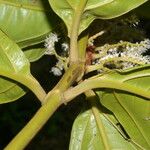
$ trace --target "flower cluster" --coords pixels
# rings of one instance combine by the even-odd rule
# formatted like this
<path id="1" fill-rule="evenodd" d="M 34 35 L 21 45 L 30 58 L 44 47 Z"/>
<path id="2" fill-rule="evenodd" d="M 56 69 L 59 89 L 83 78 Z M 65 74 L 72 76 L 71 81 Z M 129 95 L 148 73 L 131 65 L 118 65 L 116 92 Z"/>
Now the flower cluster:
<path id="1" fill-rule="evenodd" d="M 44 45 L 47 49 L 45 53 L 46 54 L 53 55 L 55 48 L 55 42 L 59 42 L 57 41 L 59 40 L 57 34 L 51 33 L 45 40 L 45 44 Z"/>
<path id="2" fill-rule="evenodd" d="M 60 54 L 58 54 L 56 50 L 55 43 L 57 43 L 59 40 L 58 36 L 56 35 L 58 34 L 52 33 L 45 39 L 45 43 L 44 46 L 46 47 L 46 51 L 45 54 L 48 55 L 55 55 L 55 56 L 58 61 L 55 66 L 52 67 L 50 72 L 51 72 L 56 76 L 61 76 L 64 69 L 68 68 L 67 67 L 68 60 L 63 53 L 67 53 L 69 48 L 68 44 L 66 43 L 62 43 L 61 47 L 63 52 Z"/>
<path id="3" fill-rule="evenodd" d="M 150 64 L 150 56 L 148 55 L 144 55 L 150 48 L 150 41 L 149 39 L 145 39 L 145 40 L 138 43 L 132 43 L 124 41 L 120 41 L 119 43 L 110 45 L 108 44 L 103 45 L 105 46 L 97 47 L 95 50 L 95 54 L 93 54 L 93 60 L 92 65 L 87 68 L 88 72 L 96 70 L 100 73 L 104 72 L 104 70 L 113 69 L 122 69 L 122 70 L 134 67 L 139 65 Z"/>
<path id="4" fill-rule="evenodd" d="M 63 68 L 64 70 L 64 65 L 62 61 L 60 59 L 55 66 L 51 68 L 51 72 L 56 76 L 61 76 L 62 74 Z"/>

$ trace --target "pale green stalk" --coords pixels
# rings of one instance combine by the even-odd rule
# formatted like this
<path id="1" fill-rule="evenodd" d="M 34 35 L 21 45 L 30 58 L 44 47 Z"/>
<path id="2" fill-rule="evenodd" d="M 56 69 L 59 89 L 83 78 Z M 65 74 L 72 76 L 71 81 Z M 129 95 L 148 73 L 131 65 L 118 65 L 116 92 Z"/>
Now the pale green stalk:
<path id="1" fill-rule="evenodd" d="M 64 99 L 65 97 L 69 100 L 70 100 L 74 98 L 82 93 L 91 89 L 99 88 L 103 88 L 116 89 L 129 92 L 137 95 L 142 96 L 146 98 L 150 99 L 150 94 L 145 89 L 139 88 L 135 86 L 131 85 L 127 83 L 118 82 L 110 79 L 104 79 L 92 78 L 94 79 L 86 80 L 84 81 L 75 87 L 71 89 L 70 89 L 64 93 Z"/>
<path id="2" fill-rule="evenodd" d="M 85 94 L 87 98 L 87 99 L 90 103 L 92 107 L 92 111 L 95 118 L 98 129 L 101 136 L 102 142 L 104 146 L 104 149 L 107 150 L 111 150 L 109 145 L 110 145 L 107 134 L 105 130 L 105 128 L 102 121 L 100 117 L 100 112 L 97 107 L 96 97 L 94 92 L 92 90 L 88 90 L 90 91 L 85 92 Z"/>
<path id="3" fill-rule="evenodd" d="M 44 100 L 43 106 L 40 108 L 34 116 L 29 122 L 19 133 L 9 144 L 5 149 L 6 150 L 21 150 L 25 148 L 25 147 L 38 132 L 43 126 L 51 116 L 61 104 L 65 103 L 69 100 L 64 99 L 63 94 L 63 92 L 67 90 L 80 76 L 84 70 L 84 63 L 82 62 L 78 62 L 80 57 L 82 58 L 82 56 L 79 57 L 78 52 L 77 43 L 79 26 L 82 13 L 87 1 L 88 0 L 84 0 L 80 2 L 79 7 L 76 11 L 73 23 L 73 26 L 71 34 L 71 39 L 70 48 L 71 46 L 70 55 L 70 63 L 71 63 L 68 69 L 60 81 L 53 90 L 49 92 Z M 84 52 L 80 54 L 83 55 L 85 54 L 85 49 Z M 31 91 L 33 89 L 36 87 L 31 87 Z M 80 42 L 85 45 L 88 43 L 84 43 Z M 19 81 L 23 82 L 22 80 Z M 16 78 L 15 75 L 14 78 Z M 30 84 L 29 88 L 31 86 Z"/>
<path id="4" fill-rule="evenodd" d="M 69 67 L 68 71 L 65 73 L 63 77 L 53 90 L 48 93 L 41 108 L 40 108 L 34 116 L 29 122 L 18 134 L 9 144 L 5 149 L 6 150 L 21 150 L 25 148 L 25 147 L 32 139 L 38 132 L 52 115 L 61 104 L 66 103 L 65 99 L 64 101 L 63 93 L 77 78 L 80 74 L 79 67 L 80 69 L 80 65 L 76 64 L 73 64 L 73 65 Z"/>
<path id="5" fill-rule="evenodd" d="M 70 34 L 70 57 L 69 55 L 70 59 L 70 63 L 77 63 L 79 58 L 78 47 L 77 40 L 78 42 L 78 35 L 80 23 L 81 18 L 82 14 L 87 2 L 87 0 L 81 0 L 76 8 L 74 12 L 74 15 L 72 23 L 72 30 Z"/>
<path id="6" fill-rule="evenodd" d="M 79 51 L 78 49 L 79 53 L 79 62 L 81 62 L 85 63 L 86 61 L 86 49 L 88 41 L 88 35 L 85 31 L 85 34 L 84 32 L 82 36 L 79 40 L 78 45 Z"/>
<path id="7" fill-rule="evenodd" d="M 50 117 L 56 110 L 61 104 L 61 96 L 59 92 L 60 91 L 54 91 L 54 92 L 50 94 L 52 95 L 48 95 L 46 99 L 47 99 L 47 103 L 44 104 L 37 112 L 29 122 L 17 135 L 7 146 L 4 150 L 21 150 L 25 148 L 25 147 L 32 139 L 43 126 L 47 121 Z"/>
<path id="8" fill-rule="evenodd" d="M 105 64 L 112 61 L 117 62 L 121 61 L 126 62 L 128 62 L 139 65 L 143 65 L 146 63 L 144 62 L 143 62 L 135 58 L 133 58 L 129 56 L 124 56 L 120 57 L 116 56 L 118 57 L 109 58 L 105 60 L 100 61 L 100 64 L 91 65 L 86 67 L 86 73 L 92 72 L 93 71 L 101 69 L 104 70 L 109 70 L 106 66 L 105 68 Z M 100 54 L 99 56 L 101 57 Z"/>
<path id="9" fill-rule="evenodd" d="M 31 74 L 27 75 L 20 74 L 14 73 L 4 70 L 0 70 L 0 75 L 8 78 L 18 82 L 22 84 L 31 90 L 37 97 L 41 102 L 42 103 L 46 96 L 46 94 L 44 90 L 39 83 Z"/>

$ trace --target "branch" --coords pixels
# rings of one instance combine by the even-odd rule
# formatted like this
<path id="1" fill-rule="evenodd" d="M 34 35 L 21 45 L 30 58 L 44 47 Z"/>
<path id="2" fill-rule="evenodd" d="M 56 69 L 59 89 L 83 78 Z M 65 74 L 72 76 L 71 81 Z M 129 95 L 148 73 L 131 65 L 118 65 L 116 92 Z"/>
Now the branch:
<path id="1" fill-rule="evenodd" d="M 41 107 L 29 122 L 18 134 L 8 145 L 5 149 L 6 150 L 20 150 L 25 148 L 25 147 L 39 131 L 47 121 L 57 109 L 57 108 L 65 102 L 63 98 L 63 92 L 74 83 L 80 74 L 80 69 L 82 65 L 83 64 L 74 64 L 72 65 L 71 65 L 58 84 L 57 84 L 53 90 L 49 92 L 44 100 L 43 104 Z"/>
<path id="2" fill-rule="evenodd" d="M 78 45 L 77 47 L 78 35 L 79 29 L 81 17 L 84 9 L 87 2 L 87 0 L 83 0 L 79 1 L 79 4 L 75 10 L 72 24 L 72 28 L 70 38 L 70 63 L 74 63 L 78 61 L 79 57 L 77 56 L 79 55 L 78 52 Z"/>
<path id="3" fill-rule="evenodd" d="M 85 63 L 83 62 L 78 62 L 80 61 L 78 53 L 78 33 L 80 22 L 81 16 L 85 7 L 87 0 L 84 0 L 80 1 L 79 5 L 75 11 L 75 15 L 72 23 L 72 27 L 70 43 L 70 65 L 68 69 L 59 82 L 52 91 L 49 92 L 44 100 L 43 106 L 39 109 L 32 119 L 29 122 L 20 132 L 8 145 L 5 149 L 6 150 L 17 150 L 24 149 L 25 147 L 38 132 L 52 115 L 57 109 L 61 104 L 65 103 L 62 96 L 64 91 L 65 91 L 80 77 L 84 70 L 84 67 Z M 33 92 L 35 87 L 34 87 L 31 85 L 29 87 Z M 85 48 L 81 53 L 82 57 L 85 53 Z M 87 45 L 87 41 L 83 43 L 86 43 Z M 22 84 L 23 81 L 20 80 Z M 32 83 L 29 82 L 29 84 L 32 84 Z"/>
<path id="4" fill-rule="evenodd" d="M 146 98 L 150 99 L 150 94 L 145 89 L 139 88 L 135 86 L 131 85 L 127 83 L 118 82 L 110 79 L 93 78 L 93 79 L 86 80 L 81 83 L 75 87 L 67 90 L 68 91 L 64 92 L 64 98 L 66 99 L 66 103 L 67 102 L 71 100 L 82 93 L 91 89 L 100 88 L 104 88 L 115 89 L 124 91 L 138 95 Z"/>
<path id="5" fill-rule="evenodd" d="M 61 104 L 61 93 L 57 90 L 53 92 L 46 97 L 47 101 L 47 103 L 43 104 L 43 105 L 37 112 L 34 116 L 29 122 L 18 134 L 7 146 L 4 150 L 21 150 L 25 148 L 25 147 L 37 133 L 40 130 L 50 117 L 56 110 Z"/>
<path id="6" fill-rule="evenodd" d="M 18 74 L 3 70 L 0 70 L 0 75 L 4 77 L 6 77 L 13 80 L 18 82 L 30 89 L 37 97 L 40 101 L 42 103 L 46 96 L 46 93 L 39 83 L 33 76 L 29 74 L 29 75 Z"/>

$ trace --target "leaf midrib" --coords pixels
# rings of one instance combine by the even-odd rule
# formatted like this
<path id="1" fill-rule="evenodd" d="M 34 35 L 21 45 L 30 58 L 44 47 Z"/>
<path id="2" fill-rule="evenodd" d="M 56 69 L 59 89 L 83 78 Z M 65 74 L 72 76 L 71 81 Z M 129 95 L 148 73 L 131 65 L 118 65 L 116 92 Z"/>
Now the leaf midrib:
<path id="1" fill-rule="evenodd" d="M 9 62 L 9 66 L 10 64 L 9 68 L 10 67 L 15 71 L 13 72 L 18 72 L 17 68 L 16 70 L 15 68 L 16 68 L 14 64 L 14 63 L 11 62 L 7 53 L 5 52 L 4 51 L 4 50 L 1 45 L 0 43 L 0 48 L 2 49 L 3 53 L 6 57 L 8 61 L 6 62 Z M 12 70 L 11 69 L 11 71 L 12 71 Z"/>
<path id="2" fill-rule="evenodd" d="M 90 122 L 90 116 L 91 118 L 90 114 L 91 116 L 90 111 L 88 115 L 88 120 L 86 122 L 83 133 L 81 145 L 80 147 L 81 149 L 82 150 L 83 144 L 84 139 L 83 141 L 84 137 L 85 139 L 85 133 L 88 126 L 89 120 Z"/>
<path id="3" fill-rule="evenodd" d="M 144 136 L 146 135 L 142 133 L 144 132 L 140 131 L 143 130 L 141 128 L 136 121 L 132 116 L 128 110 L 123 106 L 117 95 L 119 95 L 114 91 L 113 90 L 113 94 L 115 98 L 119 104 L 122 108 L 123 110 L 124 108 L 124 110 L 129 116 L 134 123 L 137 128 L 138 129 L 140 133 L 143 137 L 149 146 L 149 144 L 148 139 Z"/>

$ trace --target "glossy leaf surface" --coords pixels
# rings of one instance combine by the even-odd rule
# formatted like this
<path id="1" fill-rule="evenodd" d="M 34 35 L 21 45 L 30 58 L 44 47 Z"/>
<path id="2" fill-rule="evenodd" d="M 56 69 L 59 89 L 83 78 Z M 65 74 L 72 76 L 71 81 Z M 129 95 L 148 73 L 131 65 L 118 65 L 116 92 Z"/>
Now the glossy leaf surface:
<path id="1" fill-rule="evenodd" d="M 0 1 L 0 29 L 4 32 L 20 46 L 22 47 L 26 47 L 26 46 L 41 42 L 51 31 L 54 27 L 53 25 L 56 23 L 57 18 L 53 19 L 55 17 L 53 13 L 51 11 L 49 6 L 46 11 L 45 5 L 47 5 L 48 7 L 47 1 L 38 0 L 34 1 L 30 0 L 2 0 L 4 1 Z"/>
<path id="2" fill-rule="evenodd" d="M 46 50 L 46 48 L 35 48 L 33 49 L 29 49 L 24 51 L 25 54 L 29 61 L 32 62 L 36 61 L 41 58 L 44 54 Z"/>
<path id="3" fill-rule="evenodd" d="M 117 91 L 111 90 L 104 90 L 103 92 L 99 91 L 100 92 L 97 92 L 100 98 L 100 102 L 107 108 L 113 112 L 119 121 L 132 139 L 140 145 L 146 149 L 150 148 L 149 140 L 150 142 L 150 133 L 149 135 L 150 129 L 150 103 L 149 99 L 148 99 L 134 95 L 116 90 Z M 107 75 L 114 80 L 118 80 L 118 82 L 122 82 L 122 84 L 127 83 L 137 88 L 141 89 L 141 95 L 142 93 L 142 88 L 146 93 L 147 91 L 147 95 L 150 95 L 150 90 L 149 92 L 150 86 L 150 71 L 149 66 L 145 67 L 129 71 L 130 72 L 125 72 L 119 75 L 116 73 L 117 74 L 113 76 Z M 138 94 L 140 95 L 140 89 L 139 92 Z M 130 89 L 127 90 L 130 91 Z"/>
<path id="4" fill-rule="evenodd" d="M 130 85 L 126 87 L 130 88 L 131 86 L 131 89 L 126 90 L 128 91 L 132 90 L 133 87 L 138 92 L 140 93 L 137 93 L 137 94 L 142 96 L 142 91 L 144 91 L 143 93 L 145 93 L 149 99 L 150 95 L 150 91 L 149 93 L 150 85 L 150 66 L 148 65 L 144 65 L 146 66 L 137 67 L 129 69 L 130 70 L 123 71 L 119 72 L 121 71 L 109 73 L 103 77 L 105 78 L 109 80 L 109 79 L 116 82 L 117 83 L 122 84 L 122 86 L 126 85 Z M 145 98 L 144 94 L 143 95 Z M 117 90 L 117 87 L 116 88 Z"/>
<path id="5" fill-rule="evenodd" d="M 73 129 L 72 129 L 70 145 L 69 150 L 105 150 L 105 149 L 102 142 L 101 135 L 97 126 L 95 118 L 91 110 L 87 110 L 87 111 L 81 113 L 76 119 L 73 125 Z M 109 146 L 111 149 L 126 150 L 134 150 L 136 149 L 135 146 L 123 138 L 122 136 L 110 122 L 101 114 L 99 114 L 99 118 L 101 119 L 103 124 L 105 128 L 106 133 L 108 137 L 108 140 Z"/>
<path id="6" fill-rule="evenodd" d="M 87 0 L 86 6 L 85 7 L 81 18 L 80 29 L 79 33 L 80 33 L 88 27 L 91 22 L 95 19 L 109 19 L 117 17 L 122 15 L 139 6 L 145 2 L 148 0 L 145 0 L 104 0 Z M 50 5 L 51 3 L 52 8 L 63 20 L 67 26 L 69 32 L 69 36 L 71 30 L 74 17 L 75 13 L 75 11 L 77 8 L 77 7 L 81 5 L 82 1 L 76 0 L 60 0 L 62 1 L 56 0 L 49 0 Z"/>
<path id="7" fill-rule="evenodd" d="M 0 32 L 0 73 L 7 72 L 7 71 L 10 73 L 24 75 L 29 75 L 30 73 L 30 65 L 27 58 L 26 58 L 24 54 L 16 44 L 11 40 L 1 31 Z M 19 85 L 13 81 L 7 79 L 1 76 L 0 77 L 0 103 L 4 103 L 15 100 L 22 96 L 25 92 L 23 88 Z"/>

